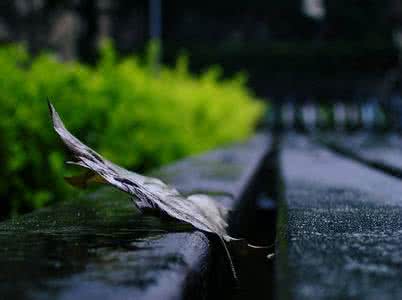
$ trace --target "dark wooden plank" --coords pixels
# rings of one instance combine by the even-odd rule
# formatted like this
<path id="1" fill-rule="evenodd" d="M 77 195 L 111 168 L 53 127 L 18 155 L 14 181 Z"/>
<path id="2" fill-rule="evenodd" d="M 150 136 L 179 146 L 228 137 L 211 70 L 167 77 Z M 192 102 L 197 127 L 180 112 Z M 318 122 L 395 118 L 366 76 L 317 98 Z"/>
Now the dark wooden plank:
<path id="1" fill-rule="evenodd" d="M 103 188 L 94 192 L 82 195 L 74 200 L 35 212 L 0 224 L 0 299 L 177 299 L 194 294 L 199 298 L 207 297 L 212 284 L 217 286 L 231 274 L 226 261 L 220 273 L 211 269 L 211 259 L 214 252 L 219 252 L 220 261 L 226 260 L 222 249 L 215 249 L 206 234 L 171 220 L 138 214 L 126 195 L 110 188 Z M 163 180 L 175 186 L 184 193 L 210 193 L 230 208 L 239 202 L 245 190 L 252 184 L 251 180 L 269 149 L 269 137 L 262 135 L 258 135 L 243 144 L 235 145 L 199 156 L 189 158 L 154 172 Z"/>
<path id="2" fill-rule="evenodd" d="M 287 292 L 279 292 L 280 298 L 307 299 L 397 299 L 402 297 L 402 185 L 400 180 L 333 153 L 303 137 L 294 135 L 288 137 L 284 142 L 280 159 L 285 189 L 282 210 L 279 236 L 278 273 L 281 287 L 288 286 Z"/>
<path id="3" fill-rule="evenodd" d="M 402 177 L 402 137 L 397 134 L 385 134 L 381 135 L 368 132 L 360 132 L 352 134 L 322 134 L 318 137 L 320 141 L 339 153 L 346 155 L 354 159 L 398 177 Z"/>

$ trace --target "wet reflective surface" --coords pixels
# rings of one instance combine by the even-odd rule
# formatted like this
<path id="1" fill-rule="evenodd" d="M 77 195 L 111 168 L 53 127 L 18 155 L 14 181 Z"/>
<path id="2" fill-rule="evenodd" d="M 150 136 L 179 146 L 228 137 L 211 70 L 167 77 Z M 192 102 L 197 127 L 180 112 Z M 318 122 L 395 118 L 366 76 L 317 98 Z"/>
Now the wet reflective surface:
<path id="1" fill-rule="evenodd" d="M 0 225 L 0 292 L 2 299 L 21 298 L 27 299 L 82 298 L 100 296 L 104 299 L 121 294 L 134 296 L 133 291 L 141 291 L 152 285 L 163 270 L 186 264 L 186 259 L 179 250 L 177 240 L 186 239 L 187 231 L 192 228 L 168 219 L 161 220 L 155 217 L 139 215 L 125 194 L 106 188 L 87 197 L 60 205 L 54 209 L 46 209 L 27 217 L 16 218 Z"/>
<path id="2" fill-rule="evenodd" d="M 160 216 L 140 215 L 126 194 L 108 187 L 91 192 L 84 191 L 81 198 L 38 211 L 0 224 L 0 299 L 176 299 L 184 296 L 190 299 L 226 297 L 233 292 L 233 278 L 223 248 L 219 241 L 210 237 L 186 224 Z M 209 194 L 229 208 L 234 208 L 244 196 L 253 176 L 269 148 L 269 136 L 257 135 L 247 142 L 186 159 L 172 165 L 167 166 L 152 174 L 173 186 L 186 195 L 197 193 Z"/>

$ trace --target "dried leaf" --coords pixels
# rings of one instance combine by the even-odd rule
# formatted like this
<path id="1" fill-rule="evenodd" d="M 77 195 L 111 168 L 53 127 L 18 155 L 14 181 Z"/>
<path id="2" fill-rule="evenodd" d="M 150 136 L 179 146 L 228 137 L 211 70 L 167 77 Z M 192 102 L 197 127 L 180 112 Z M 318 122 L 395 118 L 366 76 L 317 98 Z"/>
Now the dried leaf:
<path id="1" fill-rule="evenodd" d="M 141 211 L 150 209 L 154 210 L 158 210 L 174 218 L 192 225 L 199 230 L 216 234 L 221 240 L 227 254 L 232 270 L 234 277 L 237 278 L 230 254 L 226 246 L 225 241 L 230 241 L 235 239 L 228 235 L 226 229 L 228 225 L 226 221 L 227 213 L 227 209 L 210 197 L 206 195 L 197 194 L 186 197 L 182 195 L 174 188 L 167 185 L 157 178 L 147 177 L 127 170 L 105 159 L 99 154 L 81 142 L 67 130 L 52 104 L 49 101 L 49 106 L 54 128 L 57 133 L 72 154 L 75 160 L 69 163 L 88 169 L 89 171 L 83 175 L 66 179 L 70 183 L 79 187 L 86 187 L 90 182 L 108 183 L 134 197 L 134 202 L 137 208 Z"/>

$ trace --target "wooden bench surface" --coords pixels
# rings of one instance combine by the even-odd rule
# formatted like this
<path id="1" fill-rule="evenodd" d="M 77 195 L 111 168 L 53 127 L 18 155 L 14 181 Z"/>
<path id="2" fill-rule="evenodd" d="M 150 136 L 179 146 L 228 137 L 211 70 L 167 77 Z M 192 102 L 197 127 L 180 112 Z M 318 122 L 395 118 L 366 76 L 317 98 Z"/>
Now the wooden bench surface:
<path id="1" fill-rule="evenodd" d="M 279 242 L 278 259 L 279 298 L 308 299 L 394 299 L 402 296 L 402 181 L 352 160 L 340 156 L 313 142 L 306 138 L 296 135 L 289 135 L 283 143 L 280 159 L 284 184 L 283 205 L 277 235 Z"/>
<path id="2" fill-rule="evenodd" d="M 172 220 L 158 218 L 154 216 L 140 215 L 129 200 L 127 195 L 106 186 L 91 193 L 83 193 L 76 199 L 1 223 L 0 228 L 0 299 L 177 299 L 194 294 L 199 298 L 207 297 L 212 285 L 217 285 L 231 274 L 222 248 L 215 250 L 206 234 Z M 257 135 L 247 142 L 186 159 L 158 170 L 152 174 L 173 185 L 185 194 L 200 193 L 210 194 L 230 208 L 234 207 L 241 199 L 249 186 L 254 175 L 269 149 L 269 136 Z M 211 254 L 215 251 L 222 265 L 219 273 L 211 268 Z"/>
<path id="3" fill-rule="evenodd" d="M 385 134 L 375 134 L 367 132 L 358 132 L 351 134 L 321 134 L 319 138 L 323 143 L 329 146 L 329 147 L 354 159 L 398 177 L 402 177 L 402 137 L 399 135 L 391 133 Z"/>

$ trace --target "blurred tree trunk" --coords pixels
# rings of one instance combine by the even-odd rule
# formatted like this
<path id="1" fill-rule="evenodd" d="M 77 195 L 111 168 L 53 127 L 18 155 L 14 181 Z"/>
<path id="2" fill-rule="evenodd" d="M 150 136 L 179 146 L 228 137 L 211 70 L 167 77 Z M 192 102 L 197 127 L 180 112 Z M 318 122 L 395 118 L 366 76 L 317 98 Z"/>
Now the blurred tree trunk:
<path id="1" fill-rule="evenodd" d="M 94 63 L 96 60 L 98 28 L 98 23 L 97 0 L 87 0 L 81 2 L 81 5 L 78 10 L 78 13 L 82 22 L 81 28 L 81 32 L 80 36 L 78 40 L 78 53 L 80 58 L 84 61 L 90 63 Z"/>

